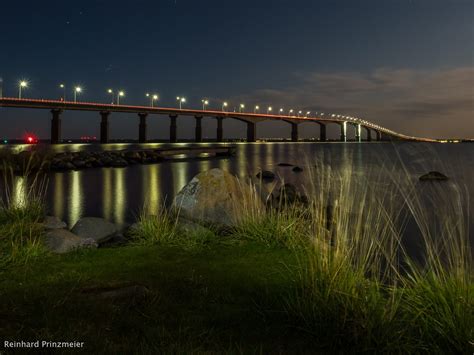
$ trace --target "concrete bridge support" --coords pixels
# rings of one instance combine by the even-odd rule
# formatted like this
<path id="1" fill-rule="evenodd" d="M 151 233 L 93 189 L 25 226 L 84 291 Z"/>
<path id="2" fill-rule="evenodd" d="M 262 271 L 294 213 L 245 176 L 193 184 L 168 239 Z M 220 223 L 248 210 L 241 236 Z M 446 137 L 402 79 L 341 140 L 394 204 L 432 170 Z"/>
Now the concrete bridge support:
<path id="1" fill-rule="evenodd" d="M 355 129 L 355 141 L 357 142 L 361 142 L 361 126 L 360 124 L 356 124 L 354 125 Z"/>
<path id="2" fill-rule="evenodd" d="M 223 122 L 224 118 L 222 117 L 216 117 L 217 121 L 217 125 L 216 140 L 218 142 L 223 142 Z"/>
<path id="3" fill-rule="evenodd" d="M 202 116 L 195 116 L 196 123 L 195 130 L 195 142 L 202 142 Z"/>
<path id="4" fill-rule="evenodd" d="M 100 141 L 102 144 L 110 142 L 109 141 L 109 121 L 108 119 L 110 115 L 110 112 L 105 111 L 101 111 L 103 112 L 100 112 L 101 117 L 100 130 Z"/>
<path id="5" fill-rule="evenodd" d="M 256 123 L 251 122 L 247 121 L 247 142 L 255 142 L 256 140 Z"/>
<path id="6" fill-rule="evenodd" d="M 371 132 L 371 129 L 367 127 L 364 127 L 364 128 L 366 132 L 366 139 L 369 143 L 372 139 Z"/>
<path id="7" fill-rule="evenodd" d="M 327 137 L 326 124 L 320 123 L 319 122 L 320 130 L 320 140 L 321 142 L 325 142 L 327 141 Z"/>
<path id="8" fill-rule="evenodd" d="M 298 124 L 296 123 L 291 122 L 291 141 L 294 142 L 298 142 L 299 138 L 298 131 Z"/>
<path id="9" fill-rule="evenodd" d="M 139 143 L 146 143 L 147 141 L 147 122 L 146 117 L 147 119 L 148 114 L 144 113 L 140 113 L 138 114 L 139 118 Z"/>
<path id="10" fill-rule="evenodd" d="M 346 142 L 347 140 L 347 134 L 346 136 L 347 128 L 347 122 L 338 123 L 340 124 L 341 131 L 340 134 L 340 141 L 342 142 Z"/>
<path id="11" fill-rule="evenodd" d="M 178 115 L 170 115 L 170 132 L 169 139 L 170 143 L 176 143 L 177 141 L 177 119 Z"/>
<path id="12" fill-rule="evenodd" d="M 52 115 L 51 126 L 51 144 L 57 144 L 61 142 L 61 120 L 60 116 L 62 112 L 63 111 L 58 109 L 55 109 L 51 110 Z"/>

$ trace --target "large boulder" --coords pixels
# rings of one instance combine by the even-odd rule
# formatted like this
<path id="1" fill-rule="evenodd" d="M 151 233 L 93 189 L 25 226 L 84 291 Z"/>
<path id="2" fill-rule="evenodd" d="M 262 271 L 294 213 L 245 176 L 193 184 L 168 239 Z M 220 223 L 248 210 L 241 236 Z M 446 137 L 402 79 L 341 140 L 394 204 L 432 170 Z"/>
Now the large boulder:
<path id="1" fill-rule="evenodd" d="M 261 204 L 261 200 L 255 196 L 250 186 L 229 173 L 220 169 L 211 169 L 195 176 L 175 197 L 173 203 L 173 208 L 179 211 L 180 215 L 189 219 L 214 225 L 228 227 L 234 225 L 239 215 L 246 206 L 246 203 Z"/>
<path id="2" fill-rule="evenodd" d="M 72 232 L 80 237 L 85 238 L 91 238 L 98 243 L 103 243 L 112 238 L 118 233 L 118 229 L 116 225 L 105 220 L 101 218 L 93 217 L 84 217 L 79 220 L 70 231 Z"/>
<path id="3" fill-rule="evenodd" d="M 60 254 L 65 253 L 72 251 L 76 249 L 87 247 L 92 248 L 97 248 L 97 243 L 93 239 L 89 238 L 82 238 L 76 235 L 65 229 L 53 229 L 46 232 L 45 241 L 45 246 L 52 252 Z"/>

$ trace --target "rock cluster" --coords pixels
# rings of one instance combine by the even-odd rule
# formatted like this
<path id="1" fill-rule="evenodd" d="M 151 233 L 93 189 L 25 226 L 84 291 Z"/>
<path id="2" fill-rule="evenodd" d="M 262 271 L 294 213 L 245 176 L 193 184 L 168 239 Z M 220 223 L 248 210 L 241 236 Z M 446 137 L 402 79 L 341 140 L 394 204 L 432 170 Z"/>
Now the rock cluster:
<path id="1" fill-rule="evenodd" d="M 54 156 L 51 161 L 50 168 L 53 170 L 65 170 L 82 169 L 100 167 L 125 167 L 130 165 L 156 163 L 162 161 L 163 159 L 158 151 L 148 150 L 141 150 L 139 151 L 112 151 L 90 152 L 73 152 L 61 153 Z"/>
<path id="2" fill-rule="evenodd" d="M 48 216 L 43 223 L 46 230 L 45 241 L 45 246 L 54 253 L 66 253 L 77 249 L 86 247 L 91 248 L 96 248 L 100 245 L 107 243 L 112 239 L 121 237 L 117 226 L 101 218 L 89 217 L 81 218 L 74 226 L 71 230 L 67 230 L 67 225 L 56 217 Z"/>

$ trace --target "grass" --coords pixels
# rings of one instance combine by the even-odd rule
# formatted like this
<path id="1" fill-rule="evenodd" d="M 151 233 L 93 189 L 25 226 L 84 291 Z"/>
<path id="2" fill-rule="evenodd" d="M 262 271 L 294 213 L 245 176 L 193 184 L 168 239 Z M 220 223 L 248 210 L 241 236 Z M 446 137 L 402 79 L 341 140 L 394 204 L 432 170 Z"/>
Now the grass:
<path id="1" fill-rule="evenodd" d="M 312 342 L 307 335 L 287 326 L 285 313 L 281 311 L 279 296 L 294 285 L 294 279 L 288 271 L 297 269 L 297 261 L 294 254 L 280 248 L 262 248 L 261 244 L 246 242 L 230 244 L 216 242 L 203 249 L 190 251 L 168 245 L 138 246 L 84 251 L 62 256 L 49 256 L 7 271 L 0 275 L 0 314 L 4 320 L 0 325 L 0 338 L 5 339 L 72 339 L 86 342 L 85 353 L 200 353 L 204 352 L 215 353 L 276 353 L 291 349 L 304 351 Z M 150 293 L 141 300 L 103 299 L 96 294 L 84 293 L 85 289 L 127 284 L 145 285 Z"/>
<path id="2" fill-rule="evenodd" d="M 16 257 L 26 262 L 9 264 L 0 276 L 0 315 L 8 319 L 0 329 L 0 338 L 11 338 L 20 333 L 22 338 L 72 339 L 86 342 L 88 353 L 157 353 L 313 353 L 321 352 L 472 353 L 474 342 L 474 293 L 472 253 L 469 243 L 469 193 L 456 185 L 427 184 L 420 186 L 403 169 L 359 176 L 349 167 L 338 173 L 318 162 L 316 169 L 309 171 L 311 184 L 306 186 L 307 204 L 286 204 L 281 199 L 270 207 L 261 202 L 258 186 L 241 184 L 247 191 L 234 221 L 236 227 L 223 231 L 183 221 L 177 212 L 162 208 L 157 215 L 151 215 L 144 209 L 131 231 L 132 243 L 122 248 L 80 251 L 64 256 Z M 12 202 L 0 212 L 0 226 L 8 225 L 16 239 L 10 244 L 35 256 L 23 243 L 40 238 L 41 230 L 34 230 L 42 216 L 41 204 L 34 203 L 17 207 Z M 104 300 L 101 291 L 130 284 L 146 286 L 146 296 Z M 19 232 L 11 224 L 26 223 L 28 233 Z M 405 228 L 417 230 L 408 241 L 404 239 Z M 414 243 L 416 252 L 406 249 L 407 242 Z"/>
<path id="3" fill-rule="evenodd" d="M 36 158 L 33 153 L 27 161 L 22 161 L 22 169 L 21 173 L 14 170 L 18 167 L 13 163 L 11 158 L 6 157 L 1 172 L 3 179 L 3 194 L 0 204 L 0 266 L 10 263 L 23 263 L 27 262 L 31 259 L 45 254 L 46 251 L 41 241 L 44 234 L 44 229 L 41 223 L 45 216 L 45 208 L 43 200 L 44 194 L 47 186 L 47 182 L 43 175 L 37 170 L 33 172 L 32 167 Z"/>

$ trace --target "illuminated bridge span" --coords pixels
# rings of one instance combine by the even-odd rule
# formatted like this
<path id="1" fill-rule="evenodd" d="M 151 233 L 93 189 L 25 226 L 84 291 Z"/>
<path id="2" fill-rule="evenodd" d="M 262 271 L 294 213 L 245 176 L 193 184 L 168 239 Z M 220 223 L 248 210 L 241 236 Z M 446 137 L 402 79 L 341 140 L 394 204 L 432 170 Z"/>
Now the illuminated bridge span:
<path id="1" fill-rule="evenodd" d="M 109 143 L 109 124 L 111 113 L 130 113 L 138 115 L 138 139 L 141 144 L 147 142 L 147 118 L 151 115 L 165 115 L 170 117 L 170 129 L 169 138 L 170 142 L 177 142 L 177 116 L 184 116 L 194 118 L 195 122 L 195 142 L 202 142 L 202 118 L 207 117 L 214 117 L 217 122 L 216 140 L 219 142 L 223 141 L 223 119 L 235 119 L 245 122 L 247 126 L 247 142 L 256 142 L 256 135 L 257 123 L 264 121 L 275 120 L 287 122 L 291 128 L 291 140 L 295 142 L 299 139 L 298 127 L 302 122 L 313 122 L 319 125 L 320 129 L 319 140 L 323 142 L 327 141 L 326 130 L 328 124 L 336 124 L 340 126 L 340 141 L 347 142 L 347 131 L 351 126 L 355 131 L 356 141 L 368 141 L 403 140 L 431 142 L 435 140 L 409 136 L 398 133 L 364 120 L 342 116 L 312 117 L 302 117 L 277 114 L 246 113 L 209 110 L 177 109 L 173 108 L 121 105 L 82 102 L 73 102 L 53 100 L 6 98 L 0 98 L 0 107 L 43 109 L 49 109 L 52 115 L 51 124 L 51 144 L 62 143 L 61 128 L 62 114 L 67 110 L 99 112 L 101 118 L 100 125 L 100 143 Z"/>

